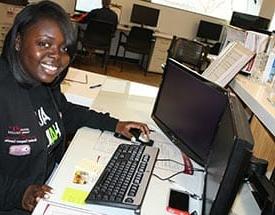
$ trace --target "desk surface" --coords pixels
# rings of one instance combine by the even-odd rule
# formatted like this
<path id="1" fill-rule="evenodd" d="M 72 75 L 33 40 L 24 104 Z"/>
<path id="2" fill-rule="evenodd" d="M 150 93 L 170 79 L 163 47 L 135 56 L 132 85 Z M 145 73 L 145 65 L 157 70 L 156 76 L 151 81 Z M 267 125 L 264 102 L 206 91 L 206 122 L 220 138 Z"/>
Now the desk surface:
<path id="1" fill-rule="evenodd" d="M 136 120 L 145 122 L 157 132 L 151 133 L 151 138 L 155 140 L 154 146 L 159 147 L 160 151 L 159 158 L 170 158 L 182 162 L 181 152 L 168 139 L 153 122 L 150 116 L 153 105 L 157 94 L 158 88 L 146 85 L 108 77 L 73 69 L 70 70 L 71 75 L 84 73 L 88 75 L 88 80 L 86 84 L 78 83 L 74 81 L 67 80 L 70 84 L 63 84 L 62 89 L 65 94 L 70 92 L 82 97 L 92 97 L 92 102 L 90 105 L 93 109 L 104 112 L 109 111 L 114 116 L 124 120 Z M 49 183 L 54 189 L 54 194 L 50 197 L 50 201 L 68 207 L 83 210 L 81 214 L 89 214 L 88 212 L 95 211 L 107 214 L 129 214 L 129 211 L 111 209 L 107 207 L 103 207 L 85 204 L 78 204 L 73 201 L 68 201 L 68 195 L 65 199 L 64 195 L 68 190 L 72 188 L 79 191 L 89 192 L 118 144 L 124 141 L 114 138 L 112 132 L 104 132 L 102 133 L 98 130 L 86 128 L 82 128 L 76 134 L 56 171 L 53 175 Z M 183 174 L 173 178 L 174 182 L 162 181 L 152 176 L 141 210 L 141 215 L 162 214 L 167 214 L 166 210 L 169 194 L 171 188 L 182 190 L 202 196 L 204 174 L 196 172 L 192 176 Z M 250 211 L 246 210 L 252 208 L 249 204 L 255 205 L 255 202 L 248 200 L 247 194 L 245 198 L 238 198 L 233 209 L 233 214 L 245 214 L 254 215 L 259 214 L 257 210 Z M 174 166 L 168 163 L 162 164 L 157 161 L 154 173 L 162 177 L 165 177 L 175 172 L 179 171 L 180 166 Z M 89 172 L 89 182 L 83 185 L 73 183 L 73 177 L 76 170 L 84 170 Z M 202 210 L 202 201 L 190 198 L 190 212 L 196 210 L 200 215 Z M 41 210 L 44 210 L 48 203 L 41 201 L 33 214 L 41 214 Z M 89 87 L 93 79 L 93 84 L 102 83 L 101 87 L 90 89 Z M 250 191 L 245 187 L 244 194 Z M 199 167 L 197 164 L 193 163 L 194 167 Z"/>
<path id="2" fill-rule="evenodd" d="M 251 81 L 248 77 L 240 74 L 236 76 L 236 77 L 230 84 L 230 86 L 234 91 L 241 99 L 251 110 L 274 136 L 275 134 L 275 106 L 274 106 L 267 100 L 269 89 L 264 85 Z"/>
<path id="3" fill-rule="evenodd" d="M 90 73 L 88 79 L 88 84 L 82 84 L 73 82 L 68 85 L 62 86 L 63 92 L 67 93 L 73 91 L 77 94 L 81 93 L 81 97 L 88 96 L 95 97 L 91 105 L 93 109 L 103 112 L 109 111 L 111 115 L 119 118 L 123 120 L 133 120 L 145 122 L 156 132 L 151 133 L 151 137 L 155 142 L 153 145 L 160 148 L 159 158 L 169 158 L 183 163 L 181 152 L 168 139 L 152 121 L 150 116 L 158 88 L 146 85 L 104 76 L 98 76 Z M 54 188 L 55 193 L 51 196 L 50 201 L 64 205 L 70 206 L 83 209 L 87 211 L 95 211 L 107 214 L 129 214 L 129 211 L 114 209 L 87 204 L 81 205 L 64 200 L 64 193 L 70 188 L 87 192 L 91 189 L 103 168 L 107 163 L 117 145 L 125 141 L 113 137 L 113 133 L 106 131 L 102 133 L 98 130 L 86 128 L 82 128 L 77 133 L 71 143 L 55 174 L 52 177 L 49 184 Z M 167 181 L 161 181 L 154 176 L 152 176 L 141 210 L 141 215 L 162 214 L 166 214 L 166 208 L 168 201 L 170 187 L 171 188 L 185 191 L 202 196 L 204 174 L 200 172 L 195 172 L 194 175 L 181 174 L 173 178 L 174 183 Z M 172 165 L 168 163 L 157 162 L 154 173 L 162 177 L 166 177 L 176 172 L 184 170 L 182 166 Z M 91 177 L 89 183 L 82 185 L 73 183 L 73 178 L 75 171 L 80 168 L 86 169 Z M 202 200 L 190 199 L 190 212 L 196 210 L 200 215 L 202 208 Z M 88 85 L 91 84 L 89 78 L 95 78 L 103 85 L 97 89 L 87 89 Z M 70 69 L 71 74 L 81 71 Z M 98 91 L 93 94 L 90 93 L 94 90 Z M 197 164 L 193 163 L 194 167 L 199 167 Z M 83 88 L 83 91 L 78 89 L 77 87 Z M 94 165 L 94 169 L 90 167 Z"/>

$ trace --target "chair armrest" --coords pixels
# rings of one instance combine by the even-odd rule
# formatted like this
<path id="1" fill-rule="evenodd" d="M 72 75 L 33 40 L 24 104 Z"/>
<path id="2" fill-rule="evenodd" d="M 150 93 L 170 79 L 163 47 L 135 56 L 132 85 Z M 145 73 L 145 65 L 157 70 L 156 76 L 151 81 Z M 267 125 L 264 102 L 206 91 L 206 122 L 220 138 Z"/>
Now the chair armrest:
<path id="1" fill-rule="evenodd" d="M 122 38 L 123 37 L 128 38 L 128 35 L 124 32 L 121 31 L 119 36 L 118 45 L 119 47 L 122 43 L 123 45 Z"/>
<path id="2" fill-rule="evenodd" d="M 85 33 L 85 29 L 79 26 L 78 25 L 77 39 L 79 42 L 83 42 Z"/>
<path id="3" fill-rule="evenodd" d="M 128 36 L 125 32 L 121 31 L 120 34 L 119 41 L 121 41 L 123 35 L 125 38 L 128 38 Z"/>

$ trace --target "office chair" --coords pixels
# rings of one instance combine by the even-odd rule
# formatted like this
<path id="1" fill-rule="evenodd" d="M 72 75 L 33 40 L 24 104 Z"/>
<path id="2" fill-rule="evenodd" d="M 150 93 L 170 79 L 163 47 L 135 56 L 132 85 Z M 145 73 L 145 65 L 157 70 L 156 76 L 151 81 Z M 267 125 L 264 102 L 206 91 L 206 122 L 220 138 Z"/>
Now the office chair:
<path id="1" fill-rule="evenodd" d="M 198 42 L 179 37 L 173 36 L 173 38 L 170 46 L 168 50 L 168 57 L 176 60 L 181 63 L 182 63 L 200 73 L 202 73 L 204 69 L 208 66 L 209 62 L 207 58 L 208 51 L 208 47 Z"/>
<path id="2" fill-rule="evenodd" d="M 86 50 L 87 51 L 89 55 L 96 52 L 96 50 L 100 50 L 104 51 L 104 57 L 103 57 L 101 66 L 105 69 L 105 73 L 107 70 L 107 64 L 109 57 L 109 52 L 111 44 L 111 42 L 113 34 L 113 24 L 109 23 L 99 20 L 91 20 L 88 24 L 86 29 L 84 32 L 83 38 L 81 39 L 82 43 L 82 50 Z"/>
<path id="3" fill-rule="evenodd" d="M 124 49 L 123 54 L 123 58 L 121 64 L 121 72 L 123 69 L 123 63 L 125 59 L 126 52 L 131 52 L 135 53 L 140 54 L 142 55 L 141 64 L 142 67 L 144 64 L 145 57 L 147 54 L 148 58 L 144 68 L 144 76 L 145 74 L 146 76 L 148 67 L 149 57 L 151 50 L 153 38 L 153 30 L 135 26 L 133 26 L 130 31 L 128 35 L 126 33 L 122 32 L 121 31 L 118 46 L 116 52 L 116 57 L 118 57 L 119 48 L 122 46 Z M 124 43 L 124 41 L 126 37 L 126 41 Z"/>

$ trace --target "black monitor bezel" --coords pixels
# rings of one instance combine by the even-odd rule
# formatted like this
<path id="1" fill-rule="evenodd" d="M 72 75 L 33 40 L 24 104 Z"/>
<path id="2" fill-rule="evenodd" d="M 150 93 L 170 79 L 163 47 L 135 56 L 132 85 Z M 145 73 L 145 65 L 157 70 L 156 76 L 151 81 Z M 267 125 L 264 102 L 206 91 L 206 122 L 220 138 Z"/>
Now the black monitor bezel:
<path id="1" fill-rule="evenodd" d="M 167 127 L 155 114 L 157 107 L 159 96 L 161 92 L 163 84 L 163 81 L 162 81 L 160 85 L 158 94 L 156 99 L 155 102 L 151 116 L 151 117 L 166 136 L 182 151 L 186 154 L 194 161 L 200 165 L 204 167 L 208 164 L 196 153 L 185 144 L 183 142 L 179 137 L 170 130 Z M 163 75 L 163 79 L 164 81 L 166 74 L 167 65 L 171 63 L 180 67 L 186 71 L 193 75 L 200 80 L 205 82 L 209 85 L 210 85 L 218 91 L 225 95 L 227 98 L 229 95 L 229 91 L 212 82 L 211 82 L 199 74 L 182 64 L 181 64 L 173 59 L 172 58 L 168 58 L 166 64 Z"/>
<path id="2" fill-rule="evenodd" d="M 204 20 L 200 20 L 200 21 L 197 32 L 196 36 L 200 38 L 208 40 L 219 41 L 221 37 L 223 29 L 223 25 L 211 22 Z M 203 33 L 202 28 L 207 26 L 208 24 L 208 27 L 211 27 L 211 30 L 206 34 L 213 34 L 212 28 L 215 27 L 216 29 L 215 36 L 211 35 L 213 36 L 208 37 Z"/>
<path id="3" fill-rule="evenodd" d="M 228 214 L 235 199 L 238 191 L 244 178 L 249 165 L 254 143 L 249 124 L 244 109 L 241 104 L 237 97 L 233 96 L 229 96 L 229 102 L 224 113 L 228 116 L 232 127 L 233 137 L 232 147 L 228 155 L 228 159 L 226 162 L 225 170 L 218 187 L 216 195 L 214 200 L 211 204 L 210 211 L 206 211 L 206 201 L 209 201 L 206 196 L 207 182 L 209 171 L 209 165 L 211 157 L 216 157 L 216 153 L 213 151 L 209 158 L 208 163 L 206 168 L 206 172 L 204 188 L 203 207 L 203 214 L 208 215 L 213 215 Z M 216 177 L 215 180 L 219 180 Z M 216 144 L 214 139 L 214 144 Z"/>
<path id="4" fill-rule="evenodd" d="M 131 11 L 130 22 L 142 25 L 142 26 L 146 26 L 157 27 L 158 23 L 159 16 L 160 12 L 160 10 L 155 8 L 149 7 L 142 5 L 137 4 L 133 4 L 132 10 Z M 151 21 L 143 22 L 139 20 L 135 17 L 134 16 L 135 11 L 137 11 L 137 9 L 143 9 L 149 11 L 149 10 L 154 11 L 157 13 L 156 17 L 154 17 L 150 16 L 150 20 Z M 153 17 L 154 19 L 154 20 L 152 19 Z"/>

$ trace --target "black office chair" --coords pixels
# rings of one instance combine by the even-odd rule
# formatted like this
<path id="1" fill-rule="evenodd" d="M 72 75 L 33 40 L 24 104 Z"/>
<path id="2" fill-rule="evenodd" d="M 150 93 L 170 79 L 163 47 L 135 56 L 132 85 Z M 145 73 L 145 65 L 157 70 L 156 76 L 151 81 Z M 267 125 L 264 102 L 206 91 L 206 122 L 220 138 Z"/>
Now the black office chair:
<path id="1" fill-rule="evenodd" d="M 209 62 L 207 58 L 208 50 L 209 48 L 203 44 L 202 44 L 198 42 L 174 36 L 171 43 L 170 47 L 168 50 L 168 57 L 172 58 L 176 60 L 181 63 L 182 63 L 200 73 L 202 73 L 204 69 L 208 66 Z"/>
<path id="2" fill-rule="evenodd" d="M 125 58 L 126 52 L 131 52 L 135 53 L 140 54 L 142 55 L 141 64 L 142 67 L 144 64 L 145 57 L 147 54 L 148 58 L 144 68 L 144 76 L 145 74 L 146 76 L 148 67 L 149 57 L 151 50 L 153 39 L 153 30 L 135 26 L 133 26 L 130 31 L 128 35 L 126 33 L 122 32 L 121 31 L 118 46 L 116 52 L 116 57 L 118 57 L 118 54 L 120 46 L 124 47 L 123 57 L 123 61 L 125 61 Z M 121 62 L 121 72 L 123 69 L 123 62 Z M 126 37 L 126 41 L 124 43 L 124 41 Z"/>
<path id="3" fill-rule="evenodd" d="M 84 32 L 83 38 L 81 39 L 82 43 L 82 50 L 83 50 L 87 51 L 89 55 L 92 55 L 96 50 L 100 50 L 104 51 L 104 56 L 102 60 L 102 65 L 101 65 L 107 72 L 107 63 L 109 58 L 109 54 L 113 32 L 113 24 L 99 20 L 91 20 L 88 24 L 86 29 Z"/>

